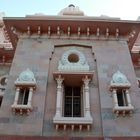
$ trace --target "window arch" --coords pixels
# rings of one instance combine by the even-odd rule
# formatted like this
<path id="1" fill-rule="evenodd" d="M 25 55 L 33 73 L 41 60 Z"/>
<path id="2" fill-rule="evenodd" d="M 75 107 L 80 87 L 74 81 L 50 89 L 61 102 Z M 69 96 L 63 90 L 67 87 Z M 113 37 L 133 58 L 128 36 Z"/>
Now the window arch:
<path id="1" fill-rule="evenodd" d="M 113 106 L 113 111 L 116 115 L 117 116 L 121 115 L 121 113 L 124 117 L 127 114 L 132 114 L 132 113 L 134 109 L 134 108 L 131 103 L 130 93 L 129 90 L 131 86 L 131 85 L 127 78 L 124 74 L 119 71 L 117 71 L 117 72 L 113 74 L 112 79 L 110 83 L 110 88 L 113 98 L 113 102 L 114 108 Z"/>
<path id="2" fill-rule="evenodd" d="M 5 88 L 7 84 L 8 75 L 4 75 L 0 77 L 0 107 L 2 103 L 2 102 L 5 89 Z"/>
<path id="3" fill-rule="evenodd" d="M 29 115 L 29 114 L 32 110 L 32 101 L 33 91 L 35 90 L 36 86 L 36 80 L 33 73 L 30 69 L 26 69 L 25 71 L 21 72 L 19 76 L 15 82 L 16 90 L 14 102 L 11 107 L 12 107 L 12 111 L 15 113 L 17 113 L 21 114 L 21 115 L 25 113 Z"/>
<path id="4" fill-rule="evenodd" d="M 72 130 L 77 129 L 81 130 L 87 128 L 89 131 L 93 122 L 93 119 L 91 115 L 90 109 L 89 92 L 89 83 L 91 80 L 93 76 L 93 71 L 89 71 L 89 66 L 83 53 L 74 48 L 72 48 L 65 52 L 64 53 L 59 61 L 58 69 L 59 70 L 53 73 L 55 79 L 57 83 L 56 96 L 56 113 L 53 119 L 53 122 L 55 125 L 57 131 L 59 128 L 63 128 L 65 130 L 70 128 Z"/>
<path id="5" fill-rule="evenodd" d="M 0 85 L 2 86 L 6 86 L 7 85 L 8 75 L 4 75 L 0 77 Z"/>

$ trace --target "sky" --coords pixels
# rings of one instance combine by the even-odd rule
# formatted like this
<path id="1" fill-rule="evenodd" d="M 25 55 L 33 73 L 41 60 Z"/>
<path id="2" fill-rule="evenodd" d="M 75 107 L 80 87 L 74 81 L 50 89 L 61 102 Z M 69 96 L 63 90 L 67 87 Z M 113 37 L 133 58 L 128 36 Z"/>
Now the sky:
<path id="1" fill-rule="evenodd" d="M 81 9 L 80 10 L 84 11 L 85 15 L 90 16 L 95 16 L 106 15 L 112 17 L 119 17 L 124 20 L 136 20 L 140 14 L 140 0 L 0 0 L 0 12 L 4 12 L 6 16 L 11 17 L 23 17 L 26 15 L 31 15 L 37 13 L 43 13 L 47 15 L 57 15 L 60 11 L 61 10 L 66 7 L 70 4 L 74 4 L 74 5 L 79 7 Z"/>

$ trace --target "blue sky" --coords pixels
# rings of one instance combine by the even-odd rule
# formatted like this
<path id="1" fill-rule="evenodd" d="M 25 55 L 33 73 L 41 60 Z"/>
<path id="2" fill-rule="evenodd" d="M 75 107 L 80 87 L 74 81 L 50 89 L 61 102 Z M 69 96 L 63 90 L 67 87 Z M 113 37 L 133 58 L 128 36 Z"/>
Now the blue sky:
<path id="1" fill-rule="evenodd" d="M 10 16 L 17 17 L 34 14 L 37 13 L 43 13 L 49 15 L 57 15 L 58 12 L 62 9 L 66 7 L 70 4 L 74 4 L 74 5 L 79 7 L 82 11 L 83 10 L 86 15 L 91 16 L 95 16 L 106 15 L 114 17 L 120 17 L 121 19 L 136 20 L 139 15 L 140 17 L 140 0 L 0 0 L 0 12 L 5 12 L 6 16 Z"/>

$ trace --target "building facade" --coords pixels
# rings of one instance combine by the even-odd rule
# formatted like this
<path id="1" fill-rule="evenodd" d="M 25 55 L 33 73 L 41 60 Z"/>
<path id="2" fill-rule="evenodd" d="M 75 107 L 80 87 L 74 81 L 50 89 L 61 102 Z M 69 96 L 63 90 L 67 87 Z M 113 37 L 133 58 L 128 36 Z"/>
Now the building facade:
<path id="1" fill-rule="evenodd" d="M 0 96 L 1 100 L 0 115 L 0 131 L 1 137 L 7 137 L 7 139 L 42 139 L 51 138 L 58 139 L 76 137 L 82 137 L 82 139 L 115 139 L 119 137 L 126 139 L 140 136 L 140 102 L 139 104 L 140 96 L 139 84 L 140 80 L 140 56 L 139 52 L 140 40 L 140 21 L 125 21 L 118 18 L 104 17 L 91 17 L 85 16 L 83 11 L 73 5 L 64 9 L 56 16 L 49 16 L 41 14 L 31 15 L 24 17 L 5 17 L 1 23 L 0 54 L 0 74 L 1 92 Z"/>

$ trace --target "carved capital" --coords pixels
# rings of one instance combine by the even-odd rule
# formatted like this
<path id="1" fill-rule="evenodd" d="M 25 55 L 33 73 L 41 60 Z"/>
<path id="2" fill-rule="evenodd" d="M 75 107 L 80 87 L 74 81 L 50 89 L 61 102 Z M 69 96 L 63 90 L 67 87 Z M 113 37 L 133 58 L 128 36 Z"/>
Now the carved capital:
<path id="1" fill-rule="evenodd" d="M 86 77 L 81 80 L 84 82 L 85 86 L 88 86 L 90 81 L 91 80 L 87 77 L 89 76 L 84 76 Z"/>
<path id="2" fill-rule="evenodd" d="M 56 77 L 57 85 L 60 86 L 61 86 L 64 79 L 65 78 L 60 77 L 62 76 L 60 74 L 57 79 Z"/>

